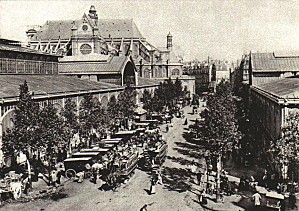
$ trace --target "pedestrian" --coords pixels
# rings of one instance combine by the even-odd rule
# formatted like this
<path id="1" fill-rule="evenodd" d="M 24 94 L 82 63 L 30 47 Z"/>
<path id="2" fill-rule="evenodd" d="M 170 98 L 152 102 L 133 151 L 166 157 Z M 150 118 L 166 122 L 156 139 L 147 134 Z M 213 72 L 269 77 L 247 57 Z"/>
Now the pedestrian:
<path id="1" fill-rule="evenodd" d="M 161 172 L 158 172 L 158 179 L 157 183 L 163 185 L 162 177 Z"/>
<path id="2" fill-rule="evenodd" d="M 186 117 L 184 124 L 185 125 L 189 124 L 188 123 L 188 121 Z"/>
<path id="3" fill-rule="evenodd" d="M 82 183 L 84 179 L 84 173 L 82 170 L 80 173 L 79 171 L 76 175 L 78 178 L 77 182 L 80 183 Z"/>
<path id="4" fill-rule="evenodd" d="M 292 191 L 289 196 L 289 205 L 292 210 L 296 207 L 297 207 L 296 204 L 296 197 L 293 191 Z"/>
<path id="5" fill-rule="evenodd" d="M 145 204 L 140 210 L 141 211 L 147 211 L 147 206 L 149 205 Z"/>
<path id="6" fill-rule="evenodd" d="M 52 186 L 56 186 L 57 176 L 57 171 L 56 170 L 52 170 L 51 173 L 51 184 Z"/>
<path id="7" fill-rule="evenodd" d="M 200 194 L 199 196 L 199 200 L 200 204 L 204 205 L 207 204 L 206 193 L 204 189 Z"/>
<path id="8" fill-rule="evenodd" d="M 169 130 L 169 127 L 167 123 L 166 128 L 166 134 Z"/>
<path id="9" fill-rule="evenodd" d="M 199 186 L 201 184 L 202 172 L 199 170 L 197 174 L 196 173 L 198 184 Z"/>
<path id="10" fill-rule="evenodd" d="M 151 195 L 156 193 L 156 179 L 153 177 L 151 180 L 150 194 Z"/>
<path id="11" fill-rule="evenodd" d="M 258 210 L 260 208 L 261 204 L 261 199 L 262 199 L 260 194 L 258 192 L 254 192 L 256 193 L 252 195 L 252 197 L 254 201 L 255 210 Z"/>

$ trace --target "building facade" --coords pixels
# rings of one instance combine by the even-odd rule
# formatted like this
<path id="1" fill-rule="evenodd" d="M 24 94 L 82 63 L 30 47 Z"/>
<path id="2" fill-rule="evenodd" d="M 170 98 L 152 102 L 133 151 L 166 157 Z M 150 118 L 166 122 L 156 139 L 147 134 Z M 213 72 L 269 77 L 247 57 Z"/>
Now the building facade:
<path id="1" fill-rule="evenodd" d="M 110 98 L 113 96 L 117 98 L 120 92 L 126 89 L 124 85 L 129 84 L 136 90 L 137 94 L 136 103 L 138 103 L 145 89 L 148 89 L 152 94 L 159 85 L 158 82 L 148 79 L 138 79 L 136 71 L 129 57 L 116 57 L 122 61 L 117 60 L 113 62 L 104 62 L 99 64 L 95 64 L 91 61 L 86 62 L 79 60 L 79 62 L 83 62 L 83 68 L 87 65 L 108 66 L 108 72 L 100 72 L 100 75 L 107 74 L 107 81 L 103 80 L 87 80 L 87 77 L 93 77 L 94 73 L 83 75 L 81 72 L 82 78 L 71 77 L 67 74 L 59 74 L 58 70 L 60 64 L 64 65 L 64 63 L 59 63 L 59 56 L 44 52 L 42 52 L 21 46 L 17 44 L 12 45 L 7 42 L 6 44 L 0 44 L 0 128 L 0 149 L 2 145 L 2 137 L 7 128 L 13 127 L 14 110 L 19 99 L 19 86 L 26 81 L 32 94 L 32 98 L 42 106 L 46 103 L 52 103 L 59 111 L 64 107 L 66 99 L 72 99 L 76 104 L 77 110 L 79 110 L 84 95 L 90 94 L 101 102 L 102 106 L 106 107 Z M 72 61 L 66 65 L 65 70 L 69 68 L 77 70 L 73 65 L 79 65 L 76 61 Z M 2 160 L 2 153 L 0 153 L 0 164 Z M 99 70 L 104 71 L 102 66 Z M 114 73 L 117 77 L 113 77 Z"/>
<path id="2" fill-rule="evenodd" d="M 84 14 L 81 19 L 77 20 L 61 21 L 48 21 L 42 26 L 36 26 L 31 28 L 26 32 L 29 40 L 29 47 L 33 49 L 62 55 L 65 57 L 74 57 L 77 63 L 79 57 L 84 58 L 90 57 L 94 55 L 98 55 L 100 61 L 104 56 L 102 55 L 108 55 L 112 57 L 117 56 L 129 56 L 135 65 L 137 75 L 143 78 L 151 78 L 163 81 L 168 78 L 175 80 L 178 76 L 188 88 L 192 96 L 195 91 L 195 81 L 194 77 L 183 76 L 183 68 L 182 59 L 176 56 L 173 50 L 173 36 L 169 33 L 166 38 L 166 47 L 158 48 L 147 42 L 132 19 L 102 19 L 98 17 L 95 7 L 91 6 L 88 15 Z M 61 67 L 66 67 L 66 59 L 70 64 L 70 58 L 67 59 L 61 58 Z M 89 78 L 103 80 L 99 75 L 95 75 Z M 65 74 L 65 69 L 62 68 L 61 74 Z M 90 74 L 90 68 L 87 68 L 89 72 Z M 80 75 L 89 75 L 83 73 Z"/>
<path id="3" fill-rule="evenodd" d="M 299 112 L 299 78 L 295 77 L 291 77 L 257 85 L 252 85 L 250 88 L 250 113 L 251 121 L 250 119 L 252 129 L 251 134 L 251 140 L 253 145 L 257 147 L 266 154 L 269 159 L 269 163 L 273 169 L 275 169 L 278 173 L 282 174 L 281 168 L 283 167 L 272 162 L 274 160 L 272 156 L 274 156 L 269 151 L 270 143 L 278 141 L 282 134 L 281 128 L 284 124 L 288 115 L 292 112 Z M 299 172 L 292 172 L 293 179 L 298 180 L 299 178 Z"/>
<path id="4" fill-rule="evenodd" d="M 239 70 L 242 76 L 242 80 L 250 85 L 256 85 L 269 82 L 275 80 L 285 78 L 296 75 L 299 70 L 299 56 L 279 56 L 274 53 L 251 53 L 243 56 L 241 61 Z"/>

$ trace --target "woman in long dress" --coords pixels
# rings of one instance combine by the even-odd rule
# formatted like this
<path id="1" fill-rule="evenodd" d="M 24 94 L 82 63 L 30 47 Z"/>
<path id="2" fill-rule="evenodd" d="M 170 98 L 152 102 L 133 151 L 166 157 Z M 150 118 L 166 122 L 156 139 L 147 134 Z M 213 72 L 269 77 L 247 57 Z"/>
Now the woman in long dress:
<path id="1" fill-rule="evenodd" d="M 150 193 L 151 195 L 156 193 L 156 181 L 153 177 L 151 181 Z"/>

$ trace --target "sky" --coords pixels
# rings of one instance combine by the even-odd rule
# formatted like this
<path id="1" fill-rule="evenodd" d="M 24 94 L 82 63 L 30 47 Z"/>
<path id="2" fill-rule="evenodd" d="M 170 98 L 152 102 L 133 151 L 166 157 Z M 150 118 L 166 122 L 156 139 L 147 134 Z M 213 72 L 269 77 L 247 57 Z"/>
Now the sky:
<path id="1" fill-rule="evenodd" d="M 209 58 L 233 61 L 241 58 L 243 53 L 254 52 L 274 52 L 281 55 L 299 55 L 299 0 L 293 0 L 189 0 L 125 0 L 69 1 L 6 1 L 0 0 L 0 37 L 26 42 L 26 30 L 28 25 L 43 25 L 48 20 L 78 20 L 87 12 L 92 4 L 96 7 L 99 18 L 107 19 L 132 18 L 145 38 L 152 44 L 158 47 L 166 47 L 166 36 L 170 31 L 173 36 L 173 44 L 177 54 L 183 56 L 185 60 L 197 59 L 201 61 Z"/>

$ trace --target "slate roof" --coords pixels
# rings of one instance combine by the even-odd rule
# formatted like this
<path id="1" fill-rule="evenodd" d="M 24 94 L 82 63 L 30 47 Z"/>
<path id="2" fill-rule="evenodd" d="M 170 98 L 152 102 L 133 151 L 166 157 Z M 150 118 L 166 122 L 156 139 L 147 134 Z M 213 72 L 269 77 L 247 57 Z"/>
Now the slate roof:
<path id="1" fill-rule="evenodd" d="M 115 56 L 111 57 L 106 61 L 96 61 L 90 62 L 92 61 L 83 61 L 81 62 L 76 60 L 72 61 L 64 62 L 60 61 L 58 65 L 58 70 L 60 74 L 72 73 L 74 74 L 83 73 L 87 73 L 114 74 L 119 74 L 124 67 L 126 63 L 128 57 L 124 56 Z"/>
<path id="2" fill-rule="evenodd" d="M 5 51 L 11 51 L 27 53 L 38 54 L 40 54 L 54 56 L 59 56 L 57 55 L 56 55 L 48 53 L 35 50 L 31 49 L 32 48 L 22 47 L 17 45 L 13 45 L 1 44 L 0 42 L 0 50 Z"/>
<path id="3" fill-rule="evenodd" d="M 279 57 L 274 55 L 276 54 L 272 53 L 253 53 L 251 54 L 251 58 L 252 68 L 253 72 L 263 72 L 267 71 L 272 72 L 276 72 L 295 71 L 299 71 L 299 56 Z"/>
<path id="4" fill-rule="evenodd" d="M 297 77 L 289 77 L 291 78 L 287 78 L 275 80 L 270 82 L 261 84 L 259 85 L 254 85 L 257 87 L 280 98 L 299 98 L 299 78 Z"/>
<path id="5" fill-rule="evenodd" d="M 133 20 L 134 19 L 98 19 L 98 25 L 99 35 L 105 38 L 143 38 L 143 37 Z M 72 34 L 72 28 L 75 24 L 76 28 L 81 21 L 82 20 L 60 20 L 56 21 L 47 21 L 36 34 L 31 40 L 32 41 L 47 40 L 54 39 L 70 39 Z"/>
<path id="6" fill-rule="evenodd" d="M 153 79 L 148 78 L 138 77 L 138 85 L 135 87 L 150 86 L 155 86 L 160 85 L 160 81 Z"/>
<path id="7" fill-rule="evenodd" d="M 97 82 L 85 79 L 80 79 L 76 77 L 71 76 L 57 75 L 0 75 L 0 98 L 17 97 L 19 94 L 19 86 L 26 80 L 29 86 L 29 90 L 34 92 L 35 95 L 40 95 L 48 93 L 60 93 L 81 91 L 96 90 L 103 90 L 121 88 L 121 86 L 116 85 L 108 83 L 101 82 Z"/>

